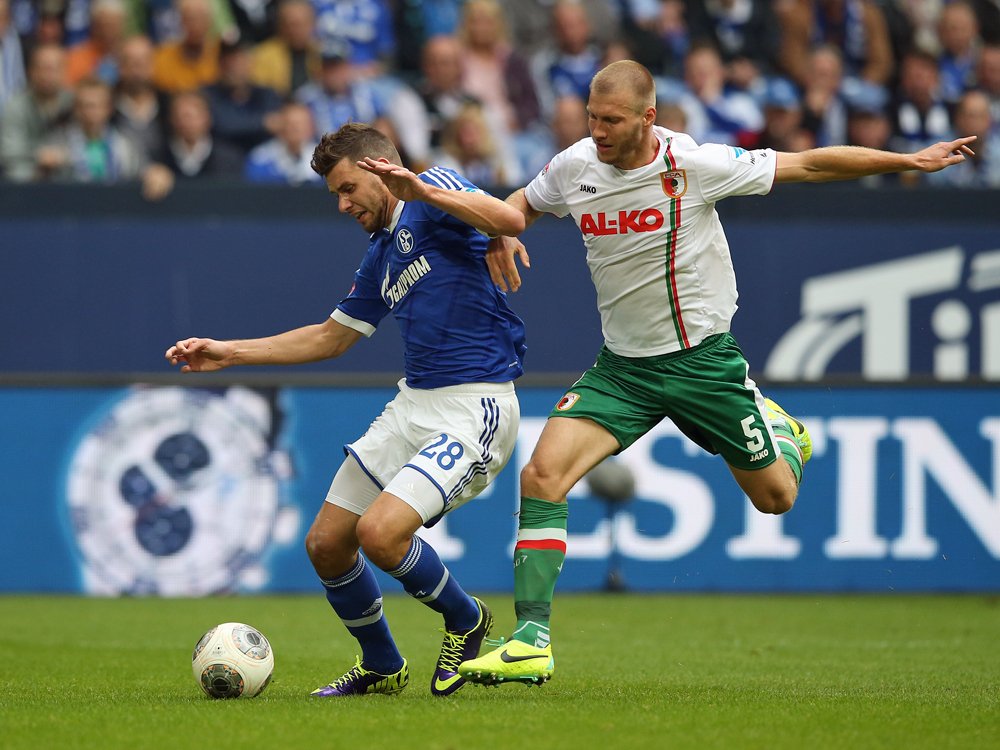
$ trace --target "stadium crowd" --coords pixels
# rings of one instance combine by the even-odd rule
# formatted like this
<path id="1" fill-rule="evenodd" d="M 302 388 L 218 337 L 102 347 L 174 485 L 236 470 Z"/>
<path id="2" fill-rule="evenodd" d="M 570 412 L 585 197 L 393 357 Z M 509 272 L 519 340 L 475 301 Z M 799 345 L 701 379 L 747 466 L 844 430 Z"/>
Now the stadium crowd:
<path id="1" fill-rule="evenodd" d="M 868 179 L 869 185 L 919 180 L 968 187 L 1000 187 L 1000 0 L 387 0 L 0 0 L 0 179 L 14 182 L 141 183 L 145 196 L 157 200 L 181 180 L 223 178 L 294 185 L 323 183 L 308 165 L 319 136 L 349 121 L 370 122 L 394 140 L 408 167 L 418 171 L 433 163 L 453 167 L 474 183 L 494 186 L 524 184 L 557 152 L 588 134 L 585 106 L 590 79 L 605 63 L 628 58 L 642 62 L 657 78 L 659 124 L 690 133 L 698 141 L 793 151 L 841 143 L 908 152 L 956 135 L 977 135 L 976 158 L 933 175 L 885 175 Z"/>

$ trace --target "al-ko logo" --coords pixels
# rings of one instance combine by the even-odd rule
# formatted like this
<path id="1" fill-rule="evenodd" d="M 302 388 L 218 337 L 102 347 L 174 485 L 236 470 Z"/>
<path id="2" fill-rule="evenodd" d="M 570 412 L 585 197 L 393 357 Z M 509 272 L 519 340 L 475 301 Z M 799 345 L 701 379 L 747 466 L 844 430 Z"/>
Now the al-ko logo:
<path id="1" fill-rule="evenodd" d="M 861 374 L 871 380 L 903 379 L 912 372 L 910 345 L 912 329 L 927 330 L 934 336 L 932 374 L 940 380 L 959 380 L 975 373 L 987 379 L 1000 379 L 1000 250 L 983 251 L 971 256 L 965 275 L 966 253 L 958 245 L 917 255 L 810 278 L 802 286 L 801 319 L 787 331 L 774 346 L 765 365 L 765 375 L 775 380 L 822 379 L 835 355 L 854 340 L 861 339 Z M 911 304 L 922 297 L 953 293 L 935 305 L 927 322 L 912 320 Z M 980 372 L 970 373 L 970 363 L 978 342 Z M 973 340 L 975 315 L 978 319 L 979 341 Z"/>
<path id="2" fill-rule="evenodd" d="M 664 216 L 660 210 L 653 208 L 648 208 L 643 210 L 622 210 L 615 213 L 607 212 L 602 212 L 594 214 L 586 213 L 581 216 L 580 228 L 582 235 L 607 235 L 626 234 L 632 232 L 651 232 L 661 229 L 664 224 Z"/>

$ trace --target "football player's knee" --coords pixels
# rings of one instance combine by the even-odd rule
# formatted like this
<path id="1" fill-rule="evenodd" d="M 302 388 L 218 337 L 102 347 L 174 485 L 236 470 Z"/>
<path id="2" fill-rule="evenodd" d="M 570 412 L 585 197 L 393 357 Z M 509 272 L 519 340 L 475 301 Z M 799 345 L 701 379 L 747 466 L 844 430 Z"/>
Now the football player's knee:
<path id="1" fill-rule="evenodd" d="M 561 480 L 560 476 L 548 470 L 545 466 L 532 460 L 522 470 L 520 477 L 521 494 L 530 497 L 553 500 L 560 498 L 565 492 L 561 490 L 560 484 Z"/>
<path id="2" fill-rule="evenodd" d="M 366 555 L 375 565 L 384 570 L 394 568 L 399 562 L 398 556 L 399 541 L 393 538 L 388 527 L 379 519 L 364 515 L 359 519 L 356 529 L 357 536 L 360 546 Z"/>
<path id="3" fill-rule="evenodd" d="M 794 505 L 796 493 L 794 489 L 782 488 L 774 488 L 761 493 L 757 493 L 751 500 L 756 509 L 762 513 L 778 515 L 788 512 Z"/>
<path id="4" fill-rule="evenodd" d="M 308 556 L 314 565 L 323 563 L 328 560 L 333 550 L 329 542 L 329 536 L 321 532 L 314 526 L 307 534 L 305 540 L 305 545 Z"/>

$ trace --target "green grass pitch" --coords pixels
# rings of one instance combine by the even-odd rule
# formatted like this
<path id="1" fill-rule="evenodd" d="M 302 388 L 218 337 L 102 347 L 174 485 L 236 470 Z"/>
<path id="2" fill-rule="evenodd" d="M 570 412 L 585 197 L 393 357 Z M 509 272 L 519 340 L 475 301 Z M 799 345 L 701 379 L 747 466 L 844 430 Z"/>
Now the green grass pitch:
<path id="1" fill-rule="evenodd" d="M 411 600 L 388 596 L 385 608 L 402 651 L 410 661 L 411 683 L 402 694 L 329 701 L 308 698 L 308 692 L 351 666 L 356 649 L 320 596 L 229 597 L 194 600 L 117 599 L 29 596 L 0 596 L 0 748 L 263 748 L 408 749 L 415 748 L 602 748 L 893 748 L 1000 748 L 1000 599 L 983 596 L 904 596 L 560 595 L 556 603 L 554 680 L 541 688 L 512 685 L 495 688 L 469 686 L 447 700 L 430 697 L 428 686 L 440 639 L 438 616 Z M 203 697 L 189 669 L 192 648 L 203 631 L 226 619 L 253 623 L 271 639 L 277 657 L 274 681 L 262 696 L 250 700 L 216 701 Z M 512 626 L 510 595 L 486 596 L 497 614 L 496 636 Z"/>

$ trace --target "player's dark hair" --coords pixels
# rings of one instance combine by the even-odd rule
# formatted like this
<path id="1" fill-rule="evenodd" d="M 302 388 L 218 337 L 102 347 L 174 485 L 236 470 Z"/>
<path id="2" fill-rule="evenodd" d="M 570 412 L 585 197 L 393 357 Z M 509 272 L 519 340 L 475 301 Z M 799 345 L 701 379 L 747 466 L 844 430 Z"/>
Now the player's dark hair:
<path id="1" fill-rule="evenodd" d="M 334 133 L 325 133 L 315 148 L 311 162 L 311 169 L 324 178 L 342 159 L 357 161 L 367 157 L 374 159 L 384 158 L 394 164 L 403 165 L 397 150 L 389 138 L 372 126 L 362 123 L 347 123 Z"/>

